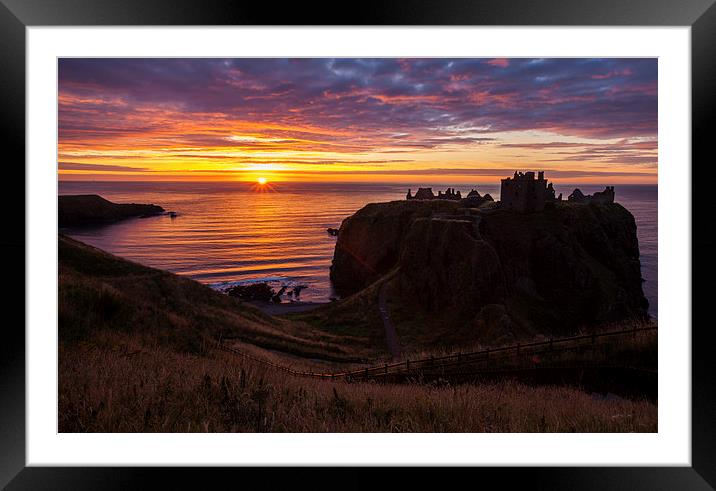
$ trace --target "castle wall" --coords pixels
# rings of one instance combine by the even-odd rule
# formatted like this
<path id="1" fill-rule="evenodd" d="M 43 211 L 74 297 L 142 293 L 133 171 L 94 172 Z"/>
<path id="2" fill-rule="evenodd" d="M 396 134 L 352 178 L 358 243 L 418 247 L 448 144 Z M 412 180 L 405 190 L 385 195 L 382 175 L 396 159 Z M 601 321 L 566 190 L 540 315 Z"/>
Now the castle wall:
<path id="1" fill-rule="evenodd" d="M 547 190 L 546 183 L 541 172 L 538 179 L 534 179 L 534 172 L 530 172 L 523 174 L 515 174 L 515 177 L 501 180 L 501 207 L 506 209 L 524 213 L 538 211 L 543 211 L 547 198 Z"/>

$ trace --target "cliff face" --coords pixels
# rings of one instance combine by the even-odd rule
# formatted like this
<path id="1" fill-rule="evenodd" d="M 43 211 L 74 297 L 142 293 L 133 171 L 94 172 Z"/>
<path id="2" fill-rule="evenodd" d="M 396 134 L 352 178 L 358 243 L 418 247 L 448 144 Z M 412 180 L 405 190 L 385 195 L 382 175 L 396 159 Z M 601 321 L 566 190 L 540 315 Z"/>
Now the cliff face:
<path id="1" fill-rule="evenodd" d="M 342 294 L 359 290 L 385 273 L 399 266 L 395 281 L 397 302 L 447 323 L 472 324 L 476 330 L 488 332 L 492 338 L 517 338 L 531 333 L 566 334 L 582 326 L 595 325 L 633 317 L 645 318 L 647 305 L 642 289 L 636 226 L 633 216 L 619 204 L 559 204 L 541 213 L 522 214 L 504 210 L 481 211 L 464 209 L 459 204 L 433 201 L 420 203 L 398 202 L 370 205 L 343 222 L 330 275 Z"/>
<path id="2" fill-rule="evenodd" d="M 431 312 L 440 312 L 450 309 L 460 312 L 473 309 L 473 305 L 482 305 L 503 302 L 505 297 L 505 286 L 499 258 L 494 248 L 478 236 L 473 220 L 463 219 L 419 218 L 414 221 L 405 239 L 399 260 L 400 270 L 397 277 L 401 295 L 406 298 L 412 298 L 425 310 Z"/>
<path id="3" fill-rule="evenodd" d="M 149 215 L 156 215 L 161 213 L 165 210 L 160 206 L 149 204 L 119 204 L 111 202 L 97 195 L 67 195 L 58 197 L 58 219 L 59 227 L 72 227 L 113 222 L 127 218 Z"/>
<path id="4" fill-rule="evenodd" d="M 429 217 L 437 213 L 453 212 L 460 206 L 455 202 L 436 200 L 408 200 L 369 204 L 344 221 L 339 229 L 334 256 L 330 270 L 330 277 L 337 292 L 344 297 L 363 289 L 395 267 L 406 235 L 414 219 L 421 217 Z"/>
<path id="5" fill-rule="evenodd" d="M 499 257 L 508 293 L 505 305 L 512 319 L 522 326 L 537 326 L 555 333 L 568 333 L 577 327 L 612 322 L 632 317 L 645 318 L 648 305 L 643 293 L 635 219 L 631 214 L 619 204 L 601 204 L 577 205 L 563 204 L 545 212 L 526 215 L 499 211 L 484 217 L 480 227 L 481 234 L 495 249 Z"/>

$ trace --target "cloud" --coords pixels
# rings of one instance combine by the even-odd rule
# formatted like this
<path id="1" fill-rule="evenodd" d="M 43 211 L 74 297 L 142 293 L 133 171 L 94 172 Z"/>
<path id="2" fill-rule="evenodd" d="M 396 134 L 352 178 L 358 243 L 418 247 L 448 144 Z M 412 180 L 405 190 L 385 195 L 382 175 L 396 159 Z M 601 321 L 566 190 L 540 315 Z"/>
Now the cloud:
<path id="1" fill-rule="evenodd" d="M 147 106 L 197 114 L 219 114 L 227 118 L 262 120 L 268 117 L 290 124 L 311 121 L 322 127 L 360 127 L 370 132 L 391 123 L 395 130 L 430 128 L 435 121 L 450 120 L 481 126 L 489 124 L 493 131 L 558 128 L 567 134 L 625 136 L 656 133 L 656 60 L 610 59 L 605 60 L 549 59 L 538 64 L 522 59 L 509 60 L 429 59 L 371 59 L 365 60 L 339 59 L 61 59 L 59 71 L 61 101 L 60 130 L 72 124 L 83 126 L 78 111 L 90 118 L 88 126 L 96 131 L 99 122 L 90 117 L 118 117 L 124 129 L 146 129 L 146 125 L 134 126 L 141 121 L 141 109 Z"/>
<path id="2" fill-rule="evenodd" d="M 146 168 L 134 167 L 119 165 L 90 164 L 88 163 L 63 162 L 58 162 L 58 170 L 89 171 L 116 172 L 146 172 L 151 169 Z"/>
<path id="3" fill-rule="evenodd" d="M 656 167 L 658 158 L 658 143 L 656 139 L 636 140 L 623 139 L 618 141 L 609 143 L 559 142 L 502 143 L 499 147 L 511 149 L 523 149 L 540 151 L 545 157 L 537 160 L 543 162 L 584 162 L 608 164 Z"/>
<path id="4" fill-rule="evenodd" d="M 487 176 L 492 177 L 496 176 L 509 177 L 514 173 L 515 169 L 495 168 L 418 168 L 409 170 L 391 169 L 379 169 L 350 171 L 350 175 L 355 176 L 363 175 L 400 176 L 412 175 L 421 176 Z M 544 172 L 546 177 L 562 179 L 569 178 L 594 178 L 623 177 L 652 177 L 651 173 L 645 172 L 598 170 L 569 170 L 551 169 Z M 206 170 L 188 169 L 166 171 L 169 172 L 179 172 L 213 174 L 236 174 L 241 171 L 229 169 Z M 279 172 L 284 175 L 316 175 L 319 171 L 305 170 L 283 170 Z M 319 175 L 333 175 L 337 176 L 344 175 L 344 171 L 321 170 Z"/>
<path id="5" fill-rule="evenodd" d="M 59 60 L 59 134 L 61 154 L 136 148 L 160 154 L 176 154 L 178 149 L 214 149 L 225 152 L 315 153 L 359 154 L 424 151 L 473 151 L 486 145 L 499 145 L 502 149 L 519 148 L 537 153 L 571 148 L 566 142 L 526 143 L 497 140 L 511 133 L 546 132 L 570 139 L 617 140 L 657 139 L 657 59 L 633 59 L 520 59 L 445 59 L 357 59 L 341 58 L 289 59 L 115 59 L 68 58 Z M 637 165 L 657 156 L 648 144 L 628 146 L 619 162 L 606 148 L 578 155 L 580 145 L 575 143 L 572 161 L 594 159 Z M 567 161 L 568 153 L 554 156 Z"/>
<path id="6" fill-rule="evenodd" d="M 508 59 L 503 58 L 498 58 L 488 61 L 487 64 L 489 65 L 503 68 L 507 68 L 510 64 Z"/>

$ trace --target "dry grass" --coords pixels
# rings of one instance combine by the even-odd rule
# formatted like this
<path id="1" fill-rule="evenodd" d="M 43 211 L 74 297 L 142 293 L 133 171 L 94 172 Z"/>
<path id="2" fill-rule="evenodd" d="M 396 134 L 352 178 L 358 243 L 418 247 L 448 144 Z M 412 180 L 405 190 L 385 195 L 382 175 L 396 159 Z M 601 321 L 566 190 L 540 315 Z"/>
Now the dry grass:
<path id="1" fill-rule="evenodd" d="M 465 353 L 516 345 L 517 341 L 523 344 L 550 340 L 546 335 L 524 333 L 519 338 L 511 337 L 497 339 L 485 337 L 471 324 L 451 325 L 439 319 L 428 317 L 413 308 L 393 302 L 393 285 L 388 283 L 388 307 L 391 319 L 395 325 L 403 358 L 412 360 L 450 355 L 460 352 Z M 383 323 L 379 315 L 378 304 L 378 292 L 385 282 L 390 282 L 395 273 L 393 271 L 365 289 L 343 300 L 306 312 L 286 315 L 285 318 L 309 324 L 311 328 L 328 333 L 345 336 L 352 347 L 359 347 L 367 364 L 380 364 L 391 359 L 386 345 Z M 618 357 L 625 353 L 636 354 L 645 360 L 647 365 L 656 367 L 657 331 L 639 332 L 635 337 L 598 340 L 599 350 L 582 350 L 572 357 L 584 362 L 608 360 L 610 356 Z M 570 335 L 575 336 L 655 326 L 656 322 L 635 319 L 589 327 L 577 327 Z"/>
<path id="2" fill-rule="evenodd" d="M 572 362 L 580 361 L 585 363 L 602 361 L 623 362 L 627 359 L 639 366 L 646 366 L 656 369 L 657 363 L 657 357 L 658 334 L 657 330 L 648 330 L 616 337 L 596 338 L 596 343 L 592 344 L 590 340 L 579 340 L 572 342 L 554 344 L 558 348 L 573 347 L 573 351 L 567 351 L 561 355 L 561 360 Z M 482 351 L 488 348 L 493 350 L 505 347 L 514 347 L 516 342 L 502 343 L 487 343 L 474 341 L 460 344 L 445 344 L 425 349 L 421 345 L 405 347 L 403 353 L 404 358 L 414 360 L 435 357 Z M 635 320 L 605 325 L 589 330 L 579 330 L 573 335 L 578 336 L 596 334 L 640 328 L 656 327 L 658 323 Z M 537 335 L 530 339 L 521 341 L 523 345 L 534 342 L 548 342 L 549 338 L 543 335 Z M 539 347 L 540 351 L 545 347 Z"/>
<path id="3" fill-rule="evenodd" d="M 59 241 L 59 432 L 562 432 L 653 432 L 657 430 L 657 406 L 647 401 L 602 400 L 576 388 L 551 386 L 531 387 L 511 381 L 453 386 L 446 382 L 425 384 L 411 383 L 401 384 L 353 383 L 300 378 L 241 357 L 211 349 L 216 338 L 261 359 L 300 370 L 325 371 L 350 368 L 357 361 L 379 360 L 386 352 L 376 301 L 379 282 L 338 305 L 329 305 L 314 313 L 279 319 L 266 315 L 252 306 L 213 291 L 193 281 L 126 261 L 62 236 Z M 641 337 L 633 341 L 639 354 Z M 643 345 L 655 347 L 655 338 Z"/>
<path id="4" fill-rule="evenodd" d="M 569 387 L 531 387 L 512 382 L 453 386 L 447 384 L 433 385 L 331 382 L 293 377 L 221 351 L 205 356 L 180 353 L 163 346 L 147 347 L 141 338 L 113 333 L 101 335 L 98 343 L 87 342 L 59 347 L 59 431 L 64 432 L 651 432 L 657 431 L 657 406 L 646 401 L 603 400 Z"/>
<path id="5" fill-rule="evenodd" d="M 330 303 L 306 312 L 288 314 L 284 318 L 307 324 L 316 331 L 342 336 L 350 346 L 368 360 L 376 363 L 390 358 L 385 339 L 385 333 L 378 307 L 378 297 L 380 289 L 384 283 L 392 278 L 393 271 L 359 292 L 339 301 Z"/>

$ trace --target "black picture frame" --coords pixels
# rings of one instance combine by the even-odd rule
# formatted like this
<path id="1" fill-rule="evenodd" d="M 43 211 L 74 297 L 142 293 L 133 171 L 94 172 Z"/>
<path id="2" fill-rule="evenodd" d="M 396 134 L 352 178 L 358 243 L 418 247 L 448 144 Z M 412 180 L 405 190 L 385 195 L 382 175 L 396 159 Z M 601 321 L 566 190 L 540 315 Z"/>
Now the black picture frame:
<path id="1" fill-rule="evenodd" d="M 25 160 L 25 29 L 30 26 L 66 26 L 66 25 L 558 25 L 594 26 L 691 26 L 692 89 L 692 326 L 672 326 L 692 331 L 692 467 L 479 468 L 454 470 L 450 481 L 499 482 L 501 487 L 524 487 L 559 490 L 559 489 L 716 489 L 716 387 L 709 378 L 716 372 L 716 358 L 711 354 L 715 339 L 705 308 L 715 272 L 712 256 L 715 201 L 709 196 L 712 181 L 707 162 L 713 159 L 711 128 L 716 118 L 716 0 L 493 0 L 493 1 L 445 0 L 441 2 L 413 1 L 363 1 L 354 4 L 242 3 L 230 0 L 0 0 L 0 137 L 7 161 L 2 174 L 14 190 L 13 200 L 5 215 L 0 247 L 11 287 L 2 294 L 5 309 L 3 339 L 0 342 L 0 485 L 8 489 L 126 489 L 148 487 L 153 480 L 163 488 L 207 487 L 206 469 L 51 468 L 25 467 L 25 168 L 17 163 Z M 302 483 L 320 487 L 370 487 L 377 478 L 357 469 L 331 469 L 322 471 L 320 481 L 308 469 L 295 469 L 291 473 L 292 488 Z M 211 480 L 247 485 L 253 479 L 272 481 L 275 486 L 276 472 L 270 469 L 211 469 Z M 410 469 L 401 476 L 403 486 L 429 482 L 423 469 Z M 10 312 L 20 315 L 11 321 Z"/>

